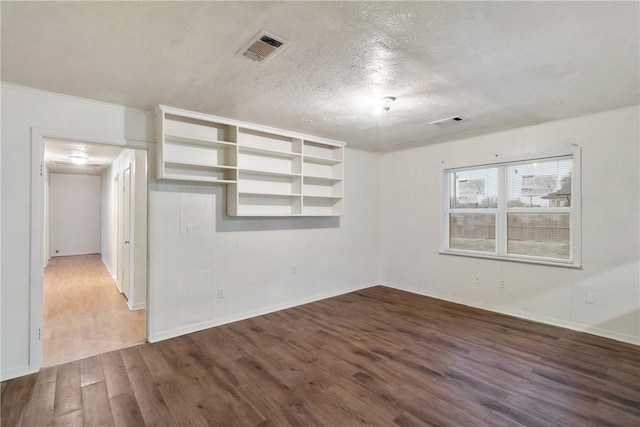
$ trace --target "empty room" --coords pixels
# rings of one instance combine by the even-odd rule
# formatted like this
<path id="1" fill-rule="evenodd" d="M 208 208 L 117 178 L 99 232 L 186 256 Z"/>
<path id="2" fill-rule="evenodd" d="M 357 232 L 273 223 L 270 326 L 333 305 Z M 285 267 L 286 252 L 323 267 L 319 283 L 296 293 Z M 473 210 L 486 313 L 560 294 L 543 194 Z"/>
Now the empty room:
<path id="1" fill-rule="evenodd" d="M 640 426 L 640 1 L 565 2 L 13 2 L 1 1 L 0 302 L 0 425 L 5 426 L 208 426 L 356 426 Z M 105 292 L 71 293 L 99 270 Z M 81 315 L 62 325 L 60 312 L 77 306 Z M 60 266 L 75 272 L 63 278 Z"/>

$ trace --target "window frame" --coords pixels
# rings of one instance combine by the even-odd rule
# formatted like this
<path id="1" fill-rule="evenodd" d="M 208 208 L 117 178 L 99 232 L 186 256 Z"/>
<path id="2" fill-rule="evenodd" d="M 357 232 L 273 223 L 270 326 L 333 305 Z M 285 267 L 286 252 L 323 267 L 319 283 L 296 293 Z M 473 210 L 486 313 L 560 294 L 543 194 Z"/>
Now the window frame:
<path id="1" fill-rule="evenodd" d="M 570 150 L 554 153 L 522 156 L 484 162 L 460 164 L 446 164 L 442 162 L 440 174 L 441 184 L 441 209 L 442 214 L 440 254 L 461 256 L 557 266 L 575 268 L 581 268 L 581 151 L 579 146 L 575 145 Z M 572 159 L 571 192 L 571 207 L 544 208 L 508 207 L 508 168 L 513 165 L 559 160 Z M 568 259 L 564 259 L 507 253 L 507 216 L 511 213 L 546 213 L 569 214 L 570 218 L 569 237 L 570 254 Z M 498 168 L 497 208 L 455 208 L 451 207 L 452 188 L 450 178 L 450 173 L 489 168 Z M 489 252 L 450 248 L 450 214 L 455 213 L 495 213 L 495 252 Z"/>

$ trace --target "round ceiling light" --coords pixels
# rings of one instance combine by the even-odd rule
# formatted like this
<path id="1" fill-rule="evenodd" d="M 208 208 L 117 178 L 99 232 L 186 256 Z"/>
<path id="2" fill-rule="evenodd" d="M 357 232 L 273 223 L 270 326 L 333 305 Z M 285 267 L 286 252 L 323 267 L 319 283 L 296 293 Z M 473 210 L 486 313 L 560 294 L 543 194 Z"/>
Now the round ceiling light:
<path id="1" fill-rule="evenodd" d="M 393 96 L 389 96 L 382 98 L 381 102 L 383 111 L 386 112 L 390 110 L 390 104 L 396 100 L 397 98 Z"/>

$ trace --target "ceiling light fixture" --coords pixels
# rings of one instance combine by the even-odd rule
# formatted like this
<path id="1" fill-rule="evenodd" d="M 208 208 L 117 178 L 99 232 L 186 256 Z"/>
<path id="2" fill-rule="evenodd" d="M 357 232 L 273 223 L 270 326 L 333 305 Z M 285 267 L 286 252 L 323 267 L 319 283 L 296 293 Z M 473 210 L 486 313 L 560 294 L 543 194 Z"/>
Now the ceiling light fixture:
<path id="1" fill-rule="evenodd" d="M 388 96 L 382 98 L 378 101 L 374 103 L 375 105 L 373 111 L 374 115 L 379 116 L 383 114 L 385 114 L 389 111 L 391 107 L 391 103 L 395 101 L 397 98 L 393 96 Z"/>
<path id="2" fill-rule="evenodd" d="M 83 165 L 87 163 L 89 159 L 88 158 L 87 156 L 75 155 L 70 155 L 69 158 L 71 162 L 77 165 Z"/>
<path id="3" fill-rule="evenodd" d="M 388 112 L 390 109 L 390 104 L 396 100 L 397 98 L 393 96 L 389 96 L 382 98 L 381 102 L 383 112 Z"/>

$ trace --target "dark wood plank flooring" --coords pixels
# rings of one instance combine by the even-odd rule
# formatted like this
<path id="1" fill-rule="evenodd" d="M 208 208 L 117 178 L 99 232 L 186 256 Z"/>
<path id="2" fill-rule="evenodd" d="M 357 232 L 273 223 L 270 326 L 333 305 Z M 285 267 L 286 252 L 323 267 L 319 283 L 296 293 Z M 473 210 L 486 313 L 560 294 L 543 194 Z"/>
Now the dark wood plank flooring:
<path id="1" fill-rule="evenodd" d="M 3 426 L 87 425 L 158 426 L 250 426 L 322 426 L 387 425 L 410 426 L 439 425 L 486 426 L 584 426 L 593 425 L 640 426 L 640 347 L 385 288 L 377 287 L 153 344 L 145 344 L 54 367 L 2 384 L 1 416 Z"/>

